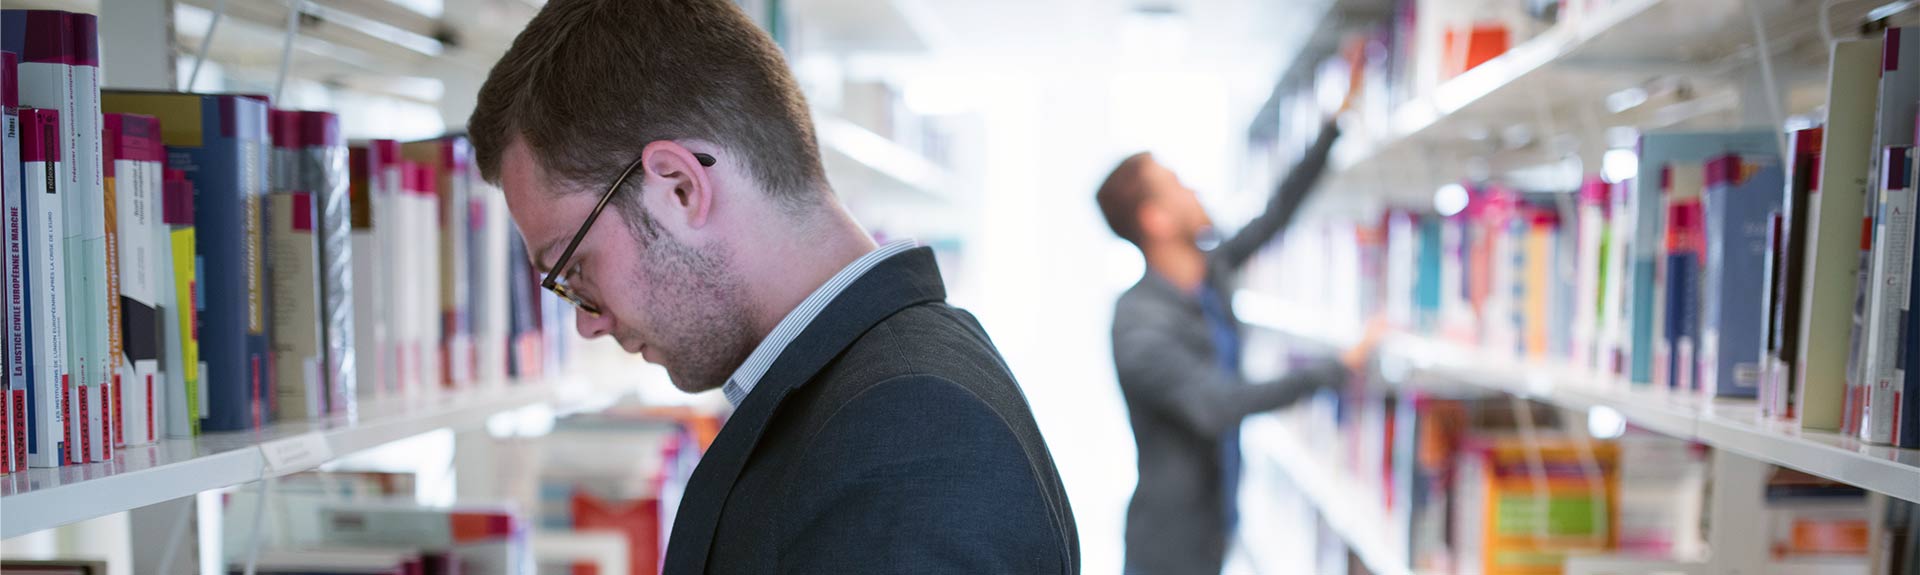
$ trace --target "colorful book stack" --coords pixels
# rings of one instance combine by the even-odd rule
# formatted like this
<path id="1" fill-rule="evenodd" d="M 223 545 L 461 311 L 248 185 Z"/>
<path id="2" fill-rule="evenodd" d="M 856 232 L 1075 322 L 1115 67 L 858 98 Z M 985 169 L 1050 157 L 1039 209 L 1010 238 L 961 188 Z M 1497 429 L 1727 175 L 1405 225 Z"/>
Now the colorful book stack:
<path id="1" fill-rule="evenodd" d="M 6 133 L 0 177 L 6 236 L 4 315 L 9 318 L 0 407 L 0 472 L 112 460 L 116 448 L 216 432 L 260 429 L 280 419 L 355 418 L 363 398 L 399 400 L 517 379 L 537 379 L 564 360 L 571 309 L 542 291 L 507 218 L 503 195 L 480 180 L 464 137 L 452 136 L 407 144 L 377 140 L 349 152 L 338 115 L 326 112 L 276 110 L 261 96 L 102 90 L 96 17 L 57 10 L 0 10 L 0 114 Z"/>
<path id="2" fill-rule="evenodd" d="M 244 96 L 112 91 L 103 97 L 107 108 L 116 112 L 146 114 L 159 118 L 170 164 L 184 172 L 194 189 L 194 225 L 203 278 L 196 284 L 202 292 L 198 322 L 199 350 L 203 363 L 199 384 L 208 401 L 200 422 L 204 431 L 228 431 L 261 428 L 272 416 L 269 402 L 274 389 L 265 268 L 265 237 L 262 210 L 269 183 L 268 109 L 264 103 Z"/>

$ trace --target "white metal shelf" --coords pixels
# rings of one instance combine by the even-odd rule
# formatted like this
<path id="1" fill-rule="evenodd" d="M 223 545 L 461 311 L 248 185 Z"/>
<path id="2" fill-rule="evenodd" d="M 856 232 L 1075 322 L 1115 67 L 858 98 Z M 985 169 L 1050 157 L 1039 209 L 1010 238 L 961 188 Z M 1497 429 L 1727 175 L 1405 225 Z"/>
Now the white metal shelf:
<path id="1" fill-rule="evenodd" d="M 1379 351 L 1380 359 L 1407 368 L 1406 385 L 1468 385 L 1533 399 L 1574 410 L 1610 407 L 1634 425 L 1665 435 L 1685 439 L 1920 503 L 1920 450 L 1874 445 L 1835 434 L 1800 430 L 1796 423 L 1762 418 L 1751 400 L 1711 400 L 1627 383 L 1564 364 L 1519 360 L 1492 352 L 1429 337 L 1400 334 L 1384 340 Z M 1320 312 L 1277 302 L 1244 290 L 1234 300 L 1248 324 L 1323 343 L 1342 345 L 1352 342 L 1342 329 L 1326 327 L 1343 323 Z M 1274 320 L 1295 316 L 1306 319 Z"/>
<path id="2" fill-rule="evenodd" d="M 1595 120 L 1612 113 L 1604 125 L 1673 126 L 1717 112 L 1731 112 L 1740 105 L 1733 71 L 1754 60 L 1755 31 L 1749 10 L 1757 10 L 1774 47 L 1818 47 L 1817 3 L 1788 0 L 1620 0 L 1580 19 L 1561 22 L 1548 30 L 1396 107 L 1380 125 L 1357 131 L 1335 146 L 1331 160 L 1333 174 L 1358 173 L 1378 178 L 1380 171 L 1405 170 L 1405 161 L 1433 154 L 1485 155 L 1487 145 L 1462 145 L 1486 140 L 1511 125 L 1528 125 L 1547 135 L 1596 129 Z M 1608 95 L 1632 88 L 1642 88 L 1659 77 L 1676 77 L 1689 84 L 1692 99 L 1659 102 L 1617 111 L 1603 108 Z M 1864 18 L 1870 4 L 1835 6 L 1831 21 L 1842 24 Z"/>
<path id="3" fill-rule="evenodd" d="M 841 192 L 865 193 L 871 191 L 904 191 L 921 198 L 942 201 L 948 200 L 953 179 L 948 170 L 929 159 L 887 138 L 843 118 L 815 110 L 814 116 L 819 139 L 830 176 L 853 178 L 849 183 L 858 188 Z"/>
<path id="4" fill-rule="evenodd" d="M 583 384 L 557 381 L 489 389 L 476 389 L 410 402 L 392 402 L 364 406 L 357 422 L 334 419 L 283 422 L 261 430 L 204 434 L 192 439 L 166 439 L 155 444 L 117 449 L 111 462 L 34 469 L 0 477 L 0 540 L 220 488 L 315 468 L 333 459 L 442 428 L 466 429 L 484 425 L 493 415 L 530 406 L 547 405 L 556 413 L 565 413 L 600 404 L 619 391 L 597 389 Z"/>
<path id="5" fill-rule="evenodd" d="M 1257 465 L 1269 465 L 1286 475 L 1303 497 L 1312 503 L 1324 520 L 1371 572 L 1380 575 L 1416 575 L 1403 553 L 1398 551 L 1388 535 L 1394 531 L 1389 526 L 1387 512 L 1376 497 L 1354 492 L 1349 486 L 1362 484 L 1336 472 L 1328 457 L 1314 454 L 1299 437 L 1283 424 L 1277 415 L 1263 414 L 1248 418 L 1243 425 L 1243 449 Z"/>

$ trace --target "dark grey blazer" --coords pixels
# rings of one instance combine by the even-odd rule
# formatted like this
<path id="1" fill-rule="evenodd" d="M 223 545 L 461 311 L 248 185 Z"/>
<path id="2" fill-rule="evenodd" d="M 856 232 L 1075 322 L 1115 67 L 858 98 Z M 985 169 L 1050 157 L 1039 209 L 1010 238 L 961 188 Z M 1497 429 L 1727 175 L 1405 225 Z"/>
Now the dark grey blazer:
<path id="1" fill-rule="evenodd" d="M 990 339 L 969 313 L 944 304 L 945 291 L 931 249 L 917 248 L 882 261 L 835 298 L 780 356 L 727 422 L 693 473 L 672 530 L 664 565 L 666 574 L 875 573 L 1078 573 L 1079 551 L 1075 525 L 1064 488 L 1023 395 Z"/>
<path id="2" fill-rule="evenodd" d="M 1261 384 L 1244 383 L 1241 374 L 1224 371 L 1217 363 L 1215 345 L 1195 294 L 1186 293 L 1151 271 L 1121 296 L 1116 307 L 1112 336 L 1117 375 L 1129 412 L 1138 451 L 1138 483 L 1127 513 L 1125 563 L 1129 575 L 1219 574 L 1228 545 L 1221 459 L 1225 432 L 1236 429 L 1245 416 L 1281 407 L 1345 380 L 1345 367 L 1331 360 L 1293 370 L 1280 381 Z M 1231 301 L 1237 271 L 1272 238 L 1280 233 L 1305 199 L 1326 162 L 1337 128 L 1330 123 L 1276 191 L 1265 212 L 1208 254 L 1207 284 L 1221 295 L 1238 328 Z"/>

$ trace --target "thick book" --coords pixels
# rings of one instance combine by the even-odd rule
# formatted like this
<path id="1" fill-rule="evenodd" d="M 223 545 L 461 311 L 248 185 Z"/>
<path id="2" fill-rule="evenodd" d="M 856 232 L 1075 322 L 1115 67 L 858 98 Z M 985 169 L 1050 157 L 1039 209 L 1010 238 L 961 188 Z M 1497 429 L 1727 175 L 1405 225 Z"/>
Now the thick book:
<path id="1" fill-rule="evenodd" d="M 161 213 L 164 225 L 164 239 L 159 246 L 163 279 L 160 287 L 165 360 L 162 372 L 166 374 L 165 406 L 168 436 L 182 438 L 198 435 L 207 400 L 200 384 L 201 361 L 199 355 L 197 318 L 200 308 L 197 278 L 199 269 L 194 222 L 194 189 L 184 172 L 176 169 L 166 169 L 164 175 Z"/>
<path id="2" fill-rule="evenodd" d="M 296 187 L 313 195 L 318 284 L 318 306 L 320 334 L 319 377 L 328 392 L 326 407 L 327 412 L 352 416 L 357 413 L 358 388 L 353 274 L 352 201 L 349 191 L 348 152 L 338 116 L 330 112 L 294 111 L 298 118 L 300 136 L 295 161 Z"/>
<path id="3" fill-rule="evenodd" d="M 315 211 L 312 194 L 302 187 L 298 157 L 302 153 L 300 117 L 296 112 L 276 109 L 269 112 L 273 159 L 266 214 L 268 258 L 271 262 L 268 281 L 272 319 L 271 334 L 276 401 L 272 404 L 279 419 L 300 420 L 318 418 L 326 413 L 329 396 L 322 374 L 318 247 L 315 235 Z"/>
<path id="4" fill-rule="evenodd" d="M 445 388 L 460 388 L 470 384 L 473 377 L 472 278 L 469 261 L 471 238 L 470 222 L 473 172 L 471 147 L 463 136 L 449 136 L 445 138 L 402 144 L 402 154 L 421 168 L 422 187 L 430 187 L 435 201 L 436 219 L 426 223 L 438 230 L 436 259 L 439 272 L 438 291 L 433 297 L 438 303 L 438 347 L 435 351 L 439 377 L 437 384 Z"/>
<path id="5" fill-rule="evenodd" d="M 269 152 L 267 107 L 263 102 L 243 96 L 124 91 L 108 91 L 102 100 L 110 111 L 153 115 L 161 121 L 170 165 L 183 171 L 195 186 L 194 217 L 197 253 L 202 259 L 199 329 L 201 358 L 205 363 L 200 383 L 207 398 L 201 429 L 211 432 L 259 428 L 267 421 L 271 362 L 264 266 L 265 254 L 262 211 L 269 178 L 265 166 Z"/>
<path id="6" fill-rule="evenodd" d="M 72 462 L 82 452 L 68 449 L 73 439 L 67 410 L 71 395 L 66 368 L 64 205 L 61 195 L 67 191 L 62 162 L 65 147 L 61 137 L 58 109 L 20 108 L 21 179 L 20 196 L 7 198 L 6 206 L 22 206 L 19 217 L 25 224 L 15 227 L 10 223 L 8 243 L 8 268 L 24 270 L 20 298 L 26 309 L 22 317 L 26 336 L 17 343 L 25 348 L 9 351 L 24 357 L 28 410 L 28 458 L 30 467 L 53 467 Z"/>
<path id="7" fill-rule="evenodd" d="M 1794 362 L 1799 355 L 1803 294 L 1809 281 L 1805 276 L 1805 258 L 1810 244 L 1811 200 L 1817 188 L 1825 128 L 1815 127 L 1796 131 L 1790 141 L 1789 184 L 1782 199 L 1782 208 L 1776 232 L 1778 252 L 1770 278 L 1775 296 L 1766 308 L 1770 318 L 1763 378 L 1774 392 L 1770 402 L 1762 405 L 1763 411 L 1772 416 L 1791 419 L 1797 415 Z"/>
<path id="8" fill-rule="evenodd" d="M 1910 179 L 1913 146 L 1889 146 L 1883 150 L 1878 180 L 1880 185 L 1878 214 L 1875 219 L 1874 267 L 1875 273 L 1869 305 L 1866 363 L 1859 392 L 1859 438 L 1871 443 L 1892 444 L 1898 435 L 1901 395 L 1905 388 L 1907 320 L 1913 263 L 1916 198 Z"/>
<path id="9" fill-rule="evenodd" d="M 0 445 L 0 472 L 11 473 L 26 469 L 27 408 L 24 345 L 25 334 L 24 309 L 21 270 L 11 265 L 0 265 L 0 284 L 5 286 L 4 308 L 7 325 L 4 367 L 6 371 L 4 384 L 0 384 L 0 424 L 4 424 L 4 445 Z M 20 197 L 21 167 L 16 73 L 17 55 L 11 52 L 0 52 L 0 211 L 7 241 L 16 243 L 20 224 L 18 201 Z"/>
<path id="10" fill-rule="evenodd" d="M 1701 390 L 1709 396 L 1751 398 L 1758 396 L 1764 326 L 1760 311 L 1764 280 L 1767 223 L 1780 207 L 1785 181 L 1779 158 L 1774 155 L 1727 155 L 1708 162 L 1706 169 L 1706 192 L 1703 198 L 1706 237 L 1705 265 L 1702 276 L 1702 325 L 1700 334 Z"/>
<path id="11" fill-rule="evenodd" d="M 1662 301 L 1665 306 L 1660 318 L 1663 334 L 1661 345 L 1656 347 L 1655 356 L 1661 371 L 1656 381 L 1669 389 L 1696 392 L 1700 378 L 1699 365 L 1696 361 L 1700 346 L 1701 286 L 1700 267 L 1703 260 L 1705 227 L 1700 190 L 1704 175 L 1697 165 L 1678 165 L 1662 171 L 1661 179 L 1665 182 L 1666 225 L 1665 229 Z"/>
<path id="12" fill-rule="evenodd" d="M 1661 251 L 1665 244 L 1655 239 L 1664 237 L 1666 209 L 1660 197 L 1662 168 L 1670 164 L 1702 164 L 1709 159 L 1729 154 L 1775 154 L 1779 153 L 1777 136 L 1770 130 L 1739 132 L 1662 132 L 1645 134 L 1640 138 L 1638 171 L 1634 178 L 1633 213 L 1627 217 L 1633 221 L 1632 238 L 1645 238 L 1649 241 L 1633 241 L 1627 273 L 1626 296 L 1630 308 L 1625 339 L 1628 380 L 1636 384 L 1648 384 L 1654 381 L 1655 348 L 1660 331 L 1656 329 L 1656 303 L 1662 302 L 1661 285 L 1656 280 L 1656 265 L 1665 258 Z"/>
<path id="13" fill-rule="evenodd" d="M 166 375 L 162 369 L 161 287 L 163 262 L 159 246 L 164 240 L 161 207 L 164 184 L 163 163 L 165 150 L 160 141 L 159 124 L 153 117 L 133 114 L 110 114 L 106 116 L 107 183 L 116 233 L 110 236 L 118 285 L 117 323 L 123 361 L 114 375 L 117 379 L 115 445 L 140 445 L 156 441 L 163 432 L 160 420 L 164 414 L 156 391 L 164 391 Z"/>

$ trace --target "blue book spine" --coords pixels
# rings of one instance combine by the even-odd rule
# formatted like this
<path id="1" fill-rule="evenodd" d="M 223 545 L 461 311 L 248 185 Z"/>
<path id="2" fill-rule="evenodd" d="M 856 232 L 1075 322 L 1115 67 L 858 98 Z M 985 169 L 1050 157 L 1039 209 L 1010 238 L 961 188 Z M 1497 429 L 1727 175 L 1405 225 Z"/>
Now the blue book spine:
<path id="1" fill-rule="evenodd" d="M 1442 228 L 1443 221 L 1436 217 L 1420 217 L 1419 226 L 1418 268 L 1415 283 L 1416 327 L 1423 331 L 1435 330 L 1439 324 L 1441 302 L 1442 280 L 1441 276 Z"/>
<path id="2" fill-rule="evenodd" d="M 267 108 L 264 103 L 237 96 L 201 96 L 201 147 L 169 147 L 169 159 L 194 182 L 194 208 L 202 282 L 200 323 L 202 384 L 209 408 L 203 412 L 202 430 L 212 432 L 258 428 L 266 422 L 267 373 L 270 369 L 266 337 L 261 204 L 267 186 L 266 155 Z"/>
<path id="3" fill-rule="evenodd" d="M 1713 396 L 1752 398 L 1758 396 L 1763 336 L 1766 332 L 1764 318 L 1759 313 L 1765 282 L 1765 258 L 1771 250 L 1766 231 L 1773 212 L 1780 209 L 1784 178 L 1778 158 L 1765 156 L 1729 156 L 1710 163 L 1704 205 L 1707 239 L 1701 359 L 1702 390 Z"/>
<path id="4" fill-rule="evenodd" d="M 1666 381 L 1671 388 L 1685 390 L 1693 389 L 1698 376 L 1697 363 L 1691 360 L 1697 351 L 1699 318 L 1698 284 L 1699 256 L 1688 250 L 1668 253 L 1666 264 L 1666 287 L 1664 337 L 1670 357 L 1666 363 Z"/>

